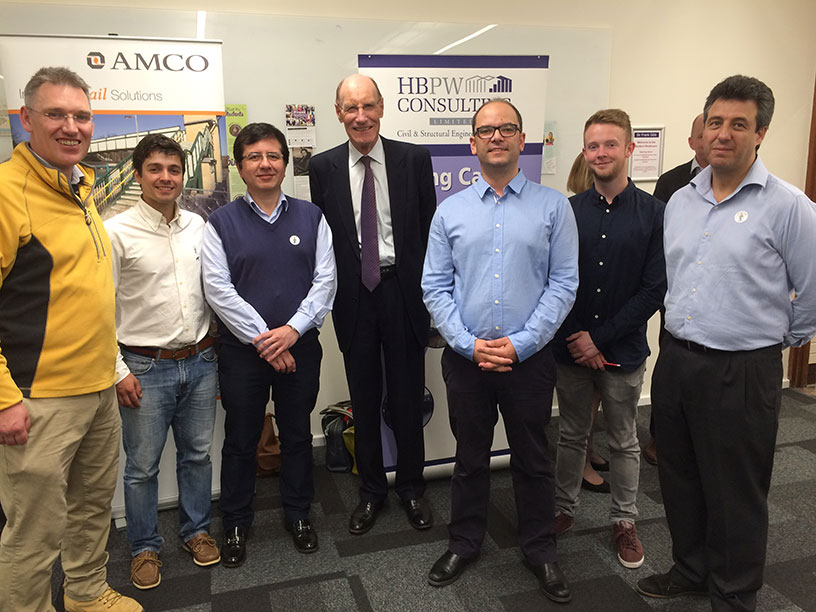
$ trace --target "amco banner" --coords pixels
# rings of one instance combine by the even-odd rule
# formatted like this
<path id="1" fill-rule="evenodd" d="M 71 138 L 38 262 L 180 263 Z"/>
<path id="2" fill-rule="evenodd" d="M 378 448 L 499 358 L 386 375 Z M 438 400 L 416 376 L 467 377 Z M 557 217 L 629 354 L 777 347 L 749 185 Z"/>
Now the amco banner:
<path id="1" fill-rule="evenodd" d="M 404 55 L 358 55 L 359 72 L 375 79 L 383 95 L 385 107 L 381 130 L 384 136 L 427 146 L 433 158 L 434 175 L 439 201 L 471 184 L 479 175 L 479 162 L 470 150 L 471 120 L 475 111 L 487 100 L 499 98 L 512 102 L 522 114 L 526 143 L 519 164 L 528 179 L 540 182 L 544 130 L 548 56 L 470 56 Z"/>
<path id="2" fill-rule="evenodd" d="M 133 179 L 132 149 L 148 133 L 161 133 L 179 142 L 187 154 L 184 190 L 180 205 L 206 216 L 216 207 L 229 201 L 224 113 L 222 45 L 216 41 L 176 40 L 118 37 L 1 35 L 0 40 L 0 60 L 14 146 L 29 139 L 19 120 L 19 108 L 24 104 L 23 89 L 32 75 L 43 66 L 66 66 L 80 75 L 90 86 L 90 99 L 94 120 L 94 134 L 85 163 L 95 168 L 94 200 L 104 219 L 132 206 L 140 194 L 140 189 Z"/>

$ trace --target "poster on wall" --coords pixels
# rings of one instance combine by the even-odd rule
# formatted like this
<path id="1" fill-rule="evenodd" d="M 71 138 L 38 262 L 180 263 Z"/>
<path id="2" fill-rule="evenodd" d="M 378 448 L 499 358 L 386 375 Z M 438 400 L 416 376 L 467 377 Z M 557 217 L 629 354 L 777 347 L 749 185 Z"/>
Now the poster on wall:
<path id="1" fill-rule="evenodd" d="M 633 140 L 635 148 L 629 160 L 629 175 L 633 180 L 650 181 L 656 181 L 660 176 L 662 169 L 663 141 L 664 127 L 650 127 L 648 128 L 633 128 Z"/>
<path id="2" fill-rule="evenodd" d="M 91 106 L 94 117 L 94 132 L 89 151 L 84 163 L 94 168 L 96 175 L 93 196 L 103 220 L 125 210 L 139 198 L 140 190 L 133 177 L 132 150 L 146 134 L 159 133 L 177 141 L 186 152 L 185 183 L 179 205 L 207 217 L 211 211 L 229 201 L 221 42 L 214 41 L 113 37 L 37 35 L 0 35 L 0 73 L 3 77 L 12 141 L 15 146 L 30 137 L 20 123 L 19 110 L 24 103 L 23 93 L 26 83 L 39 68 L 53 65 L 68 66 L 89 84 Z"/>
<path id="3" fill-rule="evenodd" d="M 309 163 L 316 143 L 316 131 L 315 106 L 308 104 L 286 104 L 285 111 L 285 124 L 287 143 L 290 149 L 292 160 L 294 179 L 294 193 L 295 197 L 307 200 L 311 200 L 310 188 L 308 174 Z"/>
<path id="4" fill-rule="evenodd" d="M 247 125 L 247 104 L 225 104 L 225 110 L 227 133 L 227 149 L 229 173 L 229 190 L 230 194 L 233 199 L 240 194 L 244 194 L 246 186 L 239 174 L 235 159 L 232 154 L 235 140 L 241 129 Z"/>
<path id="5" fill-rule="evenodd" d="M 384 114 L 381 124 L 381 132 L 384 136 L 426 146 L 431 151 L 438 202 L 468 186 L 479 177 L 479 163 L 470 150 L 471 120 L 475 111 L 486 101 L 496 98 L 506 99 L 517 107 L 522 116 L 526 142 L 519 164 L 527 179 L 540 182 L 542 167 L 542 153 L 545 136 L 545 104 L 549 55 L 521 56 L 368 55 L 358 55 L 359 72 L 375 79 L 384 99 Z"/>

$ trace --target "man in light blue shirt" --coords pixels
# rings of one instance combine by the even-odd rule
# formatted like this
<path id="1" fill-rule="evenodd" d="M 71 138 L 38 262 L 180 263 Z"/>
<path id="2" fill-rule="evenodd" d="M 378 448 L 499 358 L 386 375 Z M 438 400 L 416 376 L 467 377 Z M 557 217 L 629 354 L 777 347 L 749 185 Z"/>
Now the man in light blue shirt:
<path id="1" fill-rule="evenodd" d="M 781 396 L 782 369 L 781 352 L 784 347 L 805 344 L 816 332 L 816 258 L 812 257 L 816 234 L 816 206 L 799 190 L 769 173 L 757 154 L 773 114 L 774 100 L 771 90 L 758 79 L 732 75 L 713 88 L 704 105 L 704 144 L 710 165 L 672 196 L 665 211 L 664 242 L 667 270 L 666 335 L 652 379 L 652 398 L 660 460 L 658 466 L 667 519 L 672 538 L 674 564 L 668 573 L 654 575 L 637 582 L 640 593 L 659 598 L 708 593 L 714 610 L 754 610 L 762 583 L 768 528 L 767 496 L 771 478 Z"/>
<path id="2" fill-rule="evenodd" d="M 472 118 L 471 151 L 479 157 L 482 178 L 467 189 L 448 198 L 439 207 L 432 221 L 422 280 L 425 303 L 447 345 L 442 358 L 451 425 L 457 444 L 452 494 L 448 549 L 429 572 L 429 584 L 442 587 L 455 581 L 480 550 L 486 528 L 489 487 L 489 458 L 498 406 L 502 412 L 512 456 L 511 464 L 518 515 L 520 547 L 538 578 L 545 596 L 562 604 L 572 599 L 565 577 L 558 566 L 554 530 L 554 478 L 548 455 L 545 429 L 550 417 L 556 368 L 548 344 L 573 304 L 578 283 L 577 263 L 578 241 L 575 219 L 567 199 L 559 193 L 527 180 L 517 166 L 525 139 L 519 110 L 504 100 L 492 100 L 483 105 Z"/>

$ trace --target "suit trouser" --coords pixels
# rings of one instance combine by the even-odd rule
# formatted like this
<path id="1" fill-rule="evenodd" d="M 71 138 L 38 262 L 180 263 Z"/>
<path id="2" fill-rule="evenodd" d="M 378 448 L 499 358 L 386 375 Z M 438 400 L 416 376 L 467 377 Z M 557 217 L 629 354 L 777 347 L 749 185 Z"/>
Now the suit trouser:
<path id="1" fill-rule="evenodd" d="M 317 400 L 322 352 L 316 329 L 306 332 L 289 350 L 296 363 L 296 371 L 288 374 L 276 372 L 257 352 L 253 346 L 222 343 L 219 354 L 219 378 L 222 404 L 225 410 L 225 438 L 222 449 L 220 508 L 225 531 L 237 526 L 247 530 L 254 520 L 253 504 L 257 466 L 257 450 L 271 388 L 275 409 L 275 418 L 281 446 L 281 469 L 279 482 L 284 519 L 291 522 L 307 518 L 314 495 L 312 445 L 310 415 Z"/>
<path id="2" fill-rule="evenodd" d="M 653 374 L 651 391 L 660 457 L 658 468 L 666 515 L 672 539 L 674 565 L 671 570 L 678 583 L 708 584 L 713 610 L 755 610 L 756 593 L 762 586 L 768 528 L 767 497 L 771 479 L 781 397 L 782 364 L 780 346 L 737 352 L 693 352 L 672 338 L 664 342 Z"/>
<path id="3" fill-rule="evenodd" d="M 501 411 L 511 452 L 510 467 L 517 511 L 520 548 L 527 560 L 535 566 L 557 560 L 556 543 L 553 529 L 554 511 L 554 477 L 547 449 L 546 426 L 550 421 L 556 372 L 551 350 L 545 348 L 521 363 L 514 364 L 511 372 L 499 373 L 482 371 L 477 364 L 446 347 L 442 357 L 442 371 L 446 386 L 451 429 L 456 440 L 456 460 L 451 483 L 451 518 L 449 526 L 449 550 L 463 557 L 471 558 L 479 553 L 486 530 L 489 497 L 490 453 L 495 425 L 498 419 L 497 405 Z"/>
<path id="4" fill-rule="evenodd" d="M 95 599 L 106 590 L 107 544 L 111 518 L 111 503 L 116 483 L 121 433 L 115 391 L 111 387 L 103 391 L 71 397 L 23 400 L 31 419 L 28 443 L 17 446 L 0 445 L 0 497 L 8 519 L 0 540 L 0 611 L 39 612 L 53 610 L 50 586 L 53 565 L 59 555 L 65 575 L 65 593 L 79 602 Z"/>
<path id="5" fill-rule="evenodd" d="M 397 463 L 395 489 L 401 500 L 416 499 L 424 495 L 425 485 L 422 473 L 424 468 L 424 439 L 422 417 L 422 407 L 424 388 L 424 347 L 417 340 L 406 312 L 403 298 L 397 278 L 391 277 L 382 280 L 373 293 L 361 288 L 357 323 L 352 343 L 343 356 L 354 416 L 355 438 L 355 456 L 361 481 L 360 500 L 379 502 L 386 497 L 388 488 L 383 462 L 381 432 L 381 410 L 383 391 L 383 369 L 384 365 L 390 417 L 397 447 Z"/>

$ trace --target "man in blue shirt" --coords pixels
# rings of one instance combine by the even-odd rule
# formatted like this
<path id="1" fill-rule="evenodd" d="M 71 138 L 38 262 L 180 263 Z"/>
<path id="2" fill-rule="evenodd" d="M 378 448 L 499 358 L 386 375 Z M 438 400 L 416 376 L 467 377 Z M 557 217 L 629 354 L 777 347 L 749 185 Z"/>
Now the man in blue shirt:
<path id="1" fill-rule="evenodd" d="M 472 118 L 471 152 L 479 157 L 482 179 L 441 203 L 432 221 L 422 280 L 425 303 L 447 345 L 441 358 L 451 426 L 457 442 L 455 467 L 451 485 L 451 514 L 448 549 L 429 571 L 429 584 L 440 587 L 454 582 L 479 552 L 485 534 L 489 491 L 489 459 L 498 406 L 502 412 L 512 456 L 511 463 L 522 552 L 538 578 L 545 596 L 562 604 L 572 599 L 565 577 L 558 566 L 554 528 L 554 479 L 548 455 L 545 429 L 551 415 L 555 368 L 549 342 L 573 304 L 578 283 L 577 265 L 578 243 L 574 217 L 565 196 L 527 180 L 517 166 L 525 140 L 520 112 L 504 99 L 485 103 Z"/>
<path id="2" fill-rule="evenodd" d="M 666 287 L 662 239 L 663 203 L 636 187 L 627 176 L 627 161 L 634 149 L 630 119 L 622 109 L 609 109 L 595 112 L 585 123 L 583 154 L 595 182 L 589 190 L 570 198 L 579 232 L 579 273 L 581 281 L 573 308 L 556 335 L 552 348 L 557 362 L 557 389 L 560 433 L 556 469 L 556 534 L 573 527 L 585 460 L 587 437 L 592 426 L 594 393 L 600 393 L 609 440 L 612 538 L 620 564 L 630 569 L 641 567 L 645 557 L 635 526 L 640 457 L 637 429 L 637 408 L 649 349 L 646 337 L 647 321 L 660 307 Z"/>
<path id="3" fill-rule="evenodd" d="M 253 122 L 240 131 L 234 143 L 234 156 L 248 192 L 212 214 L 205 229 L 202 251 L 202 273 L 206 299 L 217 316 L 220 337 L 219 374 L 221 398 L 226 414 L 222 454 L 220 507 L 226 536 L 222 548 L 222 564 L 230 568 L 242 565 L 246 555 L 246 540 L 254 515 L 252 508 L 255 487 L 256 451 L 272 387 L 282 457 L 280 487 L 285 529 L 291 533 L 295 549 L 304 554 L 318 550 L 318 539 L 308 516 L 314 494 L 310 416 L 318 395 L 322 351 L 317 331 L 331 308 L 337 286 L 331 232 L 320 210 L 312 203 L 287 196 L 280 191 L 290 153 L 283 134 L 271 124 Z"/>
<path id="4" fill-rule="evenodd" d="M 638 582 L 637 589 L 644 595 L 663 598 L 685 595 L 709 595 L 713 610 L 754 610 L 762 583 L 768 530 L 767 496 L 771 479 L 781 397 L 783 347 L 804 345 L 816 332 L 816 261 L 812 251 L 816 238 L 816 206 L 798 189 L 769 173 L 757 154 L 773 115 L 774 97 L 769 87 L 757 79 L 733 75 L 714 87 L 704 105 L 704 144 L 710 165 L 673 195 L 665 211 L 664 237 L 668 290 L 665 301 L 667 332 L 652 379 L 652 398 L 660 457 L 658 467 L 667 520 L 672 538 L 673 565 L 667 573 L 653 575 Z"/>

